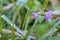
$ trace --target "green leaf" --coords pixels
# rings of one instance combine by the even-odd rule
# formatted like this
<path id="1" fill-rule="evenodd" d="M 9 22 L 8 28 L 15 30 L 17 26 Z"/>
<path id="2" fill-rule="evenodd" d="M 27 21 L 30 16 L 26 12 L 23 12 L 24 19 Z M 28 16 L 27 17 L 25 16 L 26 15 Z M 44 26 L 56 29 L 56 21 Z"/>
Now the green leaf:
<path id="1" fill-rule="evenodd" d="M 38 19 L 38 23 L 41 24 L 44 20 L 44 16 L 40 16 L 39 14 Z"/>
<path id="2" fill-rule="evenodd" d="M 56 35 L 58 36 L 50 37 L 46 38 L 46 40 L 60 40 L 60 35 Z"/>
<path id="3" fill-rule="evenodd" d="M 49 25 L 44 23 L 45 24 L 39 24 L 35 25 L 35 33 L 39 36 L 41 36 L 49 31 L 50 28 Z"/>

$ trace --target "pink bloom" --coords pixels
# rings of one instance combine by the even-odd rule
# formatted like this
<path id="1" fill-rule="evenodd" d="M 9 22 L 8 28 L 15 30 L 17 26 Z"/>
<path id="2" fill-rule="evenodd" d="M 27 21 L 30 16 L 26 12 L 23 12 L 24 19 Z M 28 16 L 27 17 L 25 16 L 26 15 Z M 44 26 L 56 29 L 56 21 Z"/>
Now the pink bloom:
<path id="1" fill-rule="evenodd" d="M 36 12 L 34 12 L 31 14 L 35 17 L 33 18 L 36 19 L 38 15 Z"/>
<path id="2" fill-rule="evenodd" d="M 45 20 L 46 18 L 46 22 L 48 22 L 48 21 L 51 16 L 51 14 L 52 10 L 50 10 L 46 13 Z"/>

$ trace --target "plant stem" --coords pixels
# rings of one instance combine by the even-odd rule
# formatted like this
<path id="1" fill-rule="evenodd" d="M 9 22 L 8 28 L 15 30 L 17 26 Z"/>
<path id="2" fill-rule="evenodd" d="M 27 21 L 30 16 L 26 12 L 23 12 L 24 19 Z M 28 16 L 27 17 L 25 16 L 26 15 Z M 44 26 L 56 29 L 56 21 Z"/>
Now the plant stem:
<path id="1" fill-rule="evenodd" d="M 13 5 L 14 3 L 15 10 L 19 18 L 18 19 L 21 24 L 22 19 L 21 21 L 21 19 L 20 12 L 17 5 L 16 4 L 14 0 L 12 0 Z"/>
<path id="2" fill-rule="evenodd" d="M 14 24 L 14 20 L 12 20 L 12 40 L 15 40 L 15 35 Z"/>
<path id="3" fill-rule="evenodd" d="M 0 6 L 1 4 L 0 9 L 0 32 L 2 36 L 2 40 L 5 40 L 3 35 L 5 34 L 2 33 L 2 29 L 4 26 L 4 22 L 1 17 L 2 13 L 3 9 L 2 11 L 3 5 L 2 7 L 3 3 L 3 0 L 1 0 Z"/>
<path id="4" fill-rule="evenodd" d="M 50 0 L 45 0 L 45 2 L 42 7 L 42 13 L 44 13 L 44 11 L 46 8 L 48 4 L 48 1 Z"/>
<path id="5" fill-rule="evenodd" d="M 25 39 L 29 38 L 27 37 L 30 36 L 30 34 L 33 30 L 35 26 L 35 25 L 37 22 L 38 18 L 37 18 L 34 23 L 33 25 L 25 37 Z"/>

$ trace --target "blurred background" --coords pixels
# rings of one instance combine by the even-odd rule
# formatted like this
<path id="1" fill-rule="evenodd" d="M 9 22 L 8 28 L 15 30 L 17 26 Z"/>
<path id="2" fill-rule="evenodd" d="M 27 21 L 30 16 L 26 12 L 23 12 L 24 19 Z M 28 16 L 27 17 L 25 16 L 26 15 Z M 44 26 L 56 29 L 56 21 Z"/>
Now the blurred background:
<path id="1" fill-rule="evenodd" d="M 0 0 L 0 40 L 60 40 L 60 0 Z M 46 23 L 46 17 L 48 21 Z"/>

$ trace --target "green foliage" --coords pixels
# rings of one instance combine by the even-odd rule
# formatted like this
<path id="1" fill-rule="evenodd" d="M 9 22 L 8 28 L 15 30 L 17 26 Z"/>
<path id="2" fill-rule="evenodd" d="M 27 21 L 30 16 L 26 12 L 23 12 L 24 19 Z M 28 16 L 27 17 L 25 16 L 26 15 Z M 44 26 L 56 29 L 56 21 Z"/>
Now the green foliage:
<path id="1" fill-rule="evenodd" d="M 44 40 L 60 40 L 60 35 L 55 35 L 57 36 L 48 37 Z"/>
<path id="2" fill-rule="evenodd" d="M 47 11 L 53 8 L 50 8 L 51 5 L 48 3 L 49 2 L 49 0 L 0 0 L 0 33 L 2 37 L 0 39 L 2 40 L 6 40 L 7 39 L 7 40 L 27 40 L 29 36 L 34 36 L 37 40 L 41 40 L 42 39 L 42 40 L 59 40 L 60 39 L 60 35 L 59 34 L 60 34 L 60 33 L 56 35 L 53 36 L 53 35 L 51 35 L 51 34 L 54 34 L 54 32 L 56 32 L 55 29 L 60 30 L 60 25 L 59 25 L 60 23 L 56 22 L 56 20 L 53 17 L 52 18 L 50 18 L 50 20 L 47 23 L 45 19 L 45 13 L 47 12 L 45 10 L 47 10 Z M 5 6 L 10 5 L 11 2 L 13 6 L 7 10 L 7 9 L 5 11 L 3 11 L 4 9 L 3 9 Z M 35 19 L 33 18 L 32 12 L 37 12 L 38 15 L 37 19 Z M 3 31 L 1 30 L 6 29 L 8 31 L 7 29 L 9 29 L 11 32 L 10 33 L 12 33 L 12 34 L 10 34 L 7 32 L 6 33 L 3 33 Z M 8 18 L 4 17 L 1 16 L 4 15 L 7 16 Z M 54 13 L 59 13 L 59 12 L 53 12 L 53 15 Z M 18 32 L 16 36 L 16 30 Z M 42 15 L 43 12 L 44 14 Z M 33 35 L 35 34 L 36 36 Z M 27 33 L 25 31 L 27 31 Z M 24 35 L 26 33 L 26 35 Z M 39 12 L 41 12 L 39 13 Z M 12 20 L 10 21 L 10 20 Z M 11 27 L 11 26 L 13 26 Z M 18 34 L 18 33 L 20 33 Z M 34 33 L 32 34 L 32 33 Z M 48 34 L 50 34 L 48 35 Z M 9 6 L 8 6 L 9 7 Z M 55 10 L 54 10 L 55 11 Z M 41 13 L 41 14 L 40 14 Z M 60 20 L 59 20 L 60 21 Z M 10 24 L 10 25 L 9 24 Z M 59 31 L 60 32 L 60 31 Z M 8 35 L 8 36 L 7 36 Z M 59 36 L 58 35 L 59 35 Z M 22 38 L 23 37 L 23 38 Z"/>
<path id="3" fill-rule="evenodd" d="M 39 37 L 39 34 L 41 36 L 46 33 L 47 33 L 50 28 L 47 24 L 37 24 L 35 29 L 36 31 L 36 35 L 37 33 Z"/>

